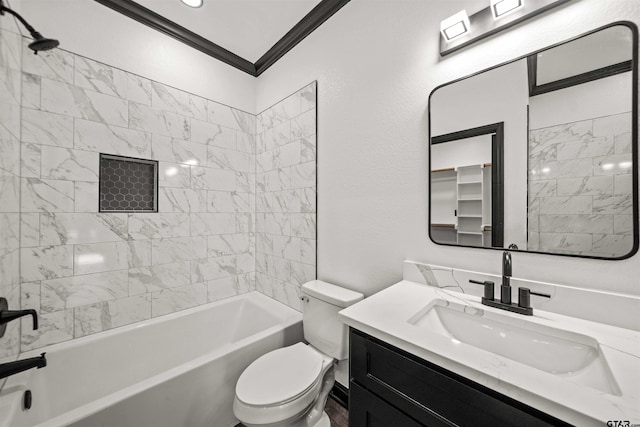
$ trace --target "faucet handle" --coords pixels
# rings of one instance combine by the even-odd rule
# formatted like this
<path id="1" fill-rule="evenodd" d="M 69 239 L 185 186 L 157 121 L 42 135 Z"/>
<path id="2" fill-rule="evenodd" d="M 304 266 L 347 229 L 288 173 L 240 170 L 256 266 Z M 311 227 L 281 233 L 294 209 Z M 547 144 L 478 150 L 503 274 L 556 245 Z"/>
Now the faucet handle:
<path id="1" fill-rule="evenodd" d="M 491 281 L 479 281 L 471 279 L 469 281 L 470 283 L 479 284 L 484 286 L 484 292 L 483 299 L 486 300 L 493 300 L 494 298 L 494 289 L 495 283 Z"/>
<path id="2" fill-rule="evenodd" d="M 518 290 L 519 297 L 518 302 L 518 307 L 529 308 L 530 306 L 530 295 L 533 295 L 542 297 L 551 298 L 551 294 L 540 293 L 531 291 L 529 288 L 523 287 L 519 287 Z"/>
<path id="3" fill-rule="evenodd" d="M 26 316 L 32 316 L 34 330 L 38 329 L 38 318 L 37 313 L 34 309 L 18 310 L 8 310 L 8 302 L 6 298 L 0 297 L 0 338 L 4 335 L 6 328 L 6 323 L 21 317 Z"/>

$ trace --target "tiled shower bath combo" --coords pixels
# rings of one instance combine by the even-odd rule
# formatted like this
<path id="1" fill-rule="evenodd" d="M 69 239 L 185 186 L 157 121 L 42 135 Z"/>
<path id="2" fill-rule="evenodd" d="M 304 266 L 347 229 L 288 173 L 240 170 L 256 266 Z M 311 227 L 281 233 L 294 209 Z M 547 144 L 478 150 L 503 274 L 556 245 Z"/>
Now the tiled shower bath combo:
<path id="1" fill-rule="evenodd" d="M 256 116 L 60 49 L 36 56 L 27 50 L 16 30 L 4 28 L 0 33 L 0 69 L 3 95 L 0 105 L 1 170 L 0 181 L 0 294 L 8 296 L 10 307 L 33 308 L 39 312 L 40 328 L 33 332 L 29 323 L 9 325 L 0 354 L 1 358 L 214 301 L 256 289 L 299 310 L 299 285 L 315 277 L 316 123 L 315 82 Z M 99 157 L 103 154 L 158 161 L 157 213 L 99 212 Z"/>

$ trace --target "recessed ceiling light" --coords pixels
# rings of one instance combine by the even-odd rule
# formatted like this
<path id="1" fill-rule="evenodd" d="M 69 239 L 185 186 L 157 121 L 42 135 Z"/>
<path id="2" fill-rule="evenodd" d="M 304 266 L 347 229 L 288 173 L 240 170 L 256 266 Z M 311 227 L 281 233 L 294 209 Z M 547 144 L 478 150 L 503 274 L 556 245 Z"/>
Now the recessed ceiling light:
<path id="1" fill-rule="evenodd" d="M 181 0 L 182 2 L 188 6 L 195 8 L 201 7 L 203 3 L 203 0 Z"/>

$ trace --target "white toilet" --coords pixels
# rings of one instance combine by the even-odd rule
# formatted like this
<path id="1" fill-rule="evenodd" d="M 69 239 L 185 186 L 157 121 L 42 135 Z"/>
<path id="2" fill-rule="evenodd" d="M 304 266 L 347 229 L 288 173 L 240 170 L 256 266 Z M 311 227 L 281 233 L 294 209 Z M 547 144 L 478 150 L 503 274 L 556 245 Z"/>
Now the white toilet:
<path id="1" fill-rule="evenodd" d="M 247 427 L 330 427 L 329 419 L 324 411 L 327 396 L 334 384 L 334 362 L 348 359 L 348 331 L 346 326 L 338 320 L 337 312 L 363 299 L 363 295 L 319 280 L 315 280 L 302 285 L 303 326 L 305 339 L 309 344 L 299 343 L 272 351 L 260 357 L 247 367 L 238 379 L 233 407 L 234 415 Z"/>

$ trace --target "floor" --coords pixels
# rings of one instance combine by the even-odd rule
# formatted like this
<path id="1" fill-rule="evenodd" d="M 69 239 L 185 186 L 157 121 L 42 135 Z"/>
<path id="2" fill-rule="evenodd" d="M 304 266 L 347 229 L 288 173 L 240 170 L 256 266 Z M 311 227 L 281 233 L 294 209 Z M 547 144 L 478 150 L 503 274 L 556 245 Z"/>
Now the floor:
<path id="1" fill-rule="evenodd" d="M 348 427 L 348 410 L 330 396 L 329 395 L 325 409 L 325 410 L 330 419 L 331 427 Z M 234 427 L 243 427 L 242 424 L 239 424 Z"/>

